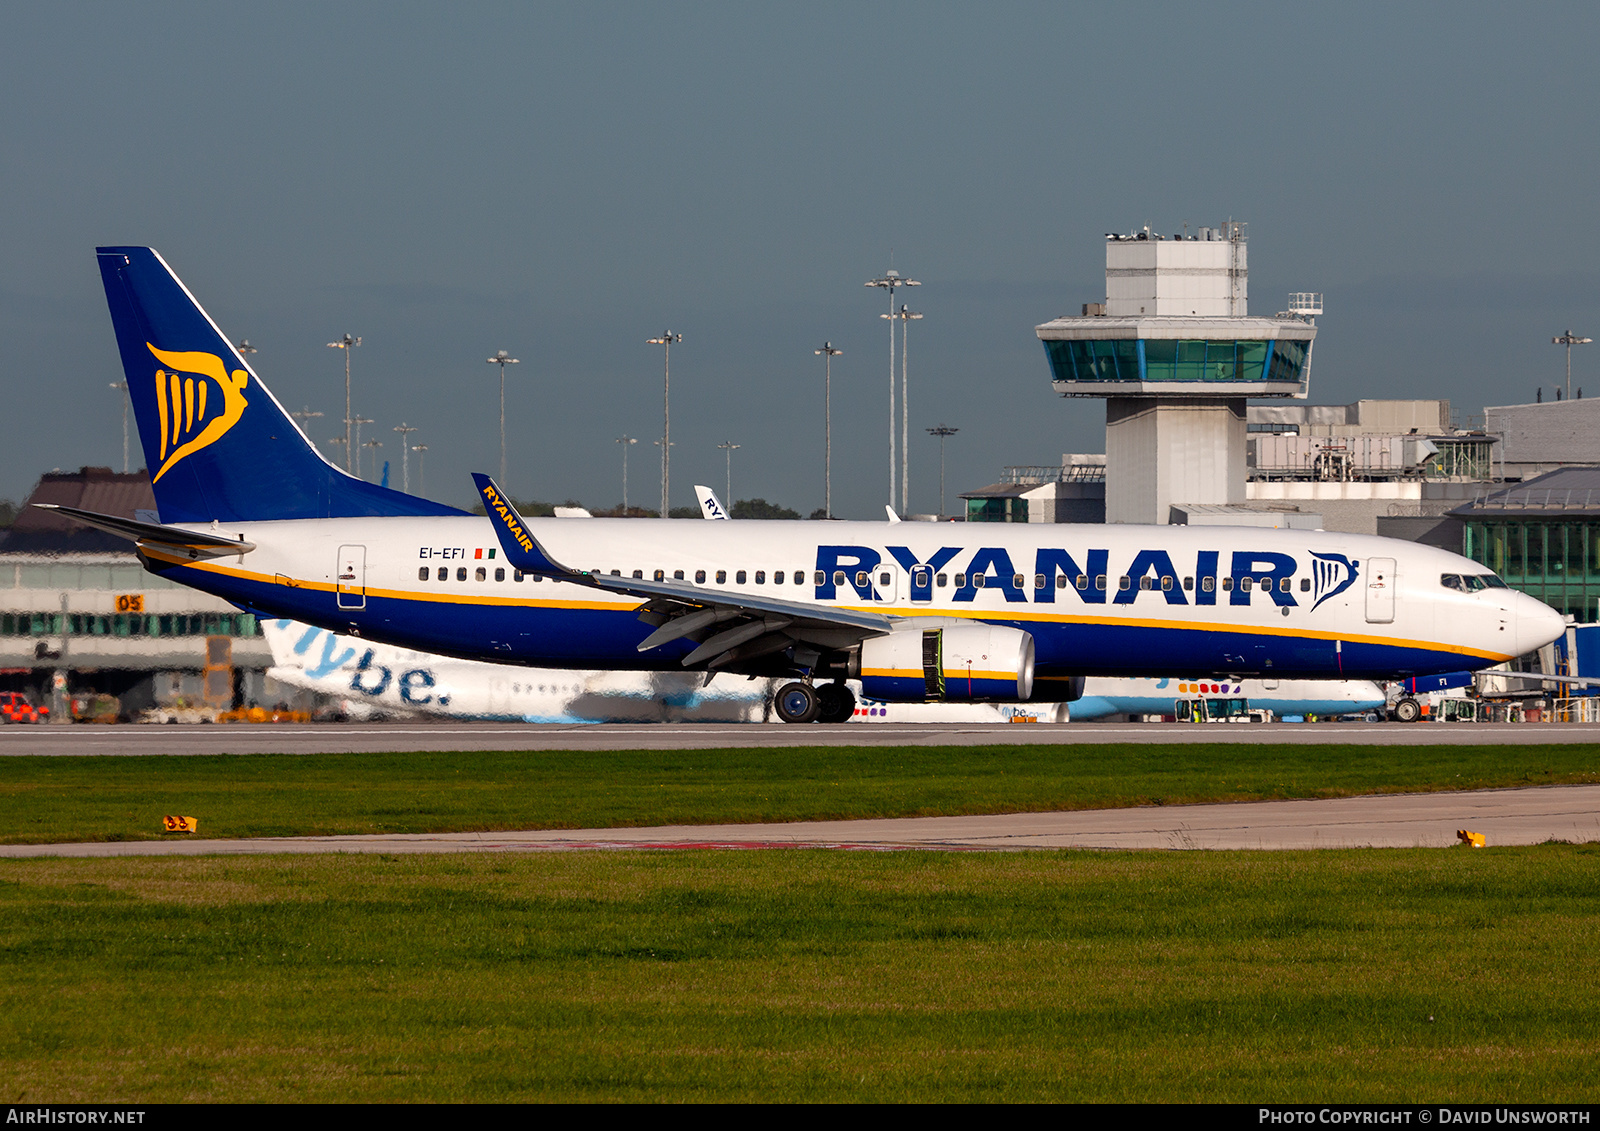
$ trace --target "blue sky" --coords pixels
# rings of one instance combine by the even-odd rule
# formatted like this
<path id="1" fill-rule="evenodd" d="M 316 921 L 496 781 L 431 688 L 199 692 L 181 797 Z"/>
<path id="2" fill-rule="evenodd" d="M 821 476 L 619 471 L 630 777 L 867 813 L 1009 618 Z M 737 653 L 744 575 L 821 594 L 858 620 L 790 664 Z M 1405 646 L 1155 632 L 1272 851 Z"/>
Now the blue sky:
<path id="1" fill-rule="evenodd" d="M 496 348 L 512 350 L 510 488 L 515 495 L 613 505 L 621 498 L 617 435 L 641 437 L 630 463 L 630 502 L 659 495 L 650 441 L 660 435 L 660 331 L 684 333 L 673 355 L 674 504 L 691 504 L 694 481 L 722 484 L 722 440 L 735 441 L 734 489 L 808 511 L 822 502 L 821 342 L 835 342 L 835 512 L 874 518 L 886 497 L 887 350 L 881 293 L 861 286 L 890 265 L 919 280 L 911 345 L 914 511 L 934 507 L 938 445 L 921 430 L 942 422 L 962 429 L 948 444 L 950 492 L 994 481 L 1002 466 L 1103 449 L 1101 404 L 1055 398 L 1033 325 L 1103 296 L 1103 233 L 1149 223 L 1165 233 L 1233 217 L 1250 222 L 1252 312 L 1274 312 L 1291 289 L 1326 293 L 1311 396 L 1323 404 L 1374 396 L 1450 397 L 1465 421 L 1485 405 L 1521 401 L 1560 379 L 1565 356 L 1549 339 L 1567 328 L 1598 337 L 1596 9 L 1576 4 L 628 5 L 463 4 L 81 5 L 0 6 L 0 180 L 10 217 L 0 255 L 0 372 L 11 422 L 0 450 L 0 494 L 20 498 L 44 469 L 120 463 L 119 369 L 91 249 L 99 242 L 156 246 L 229 333 L 257 345 L 256 369 L 284 403 L 324 411 L 310 432 L 319 445 L 341 430 L 342 359 L 324 345 L 347 330 L 365 339 L 354 358 L 356 404 L 395 458 L 402 419 L 428 444 L 427 494 L 455 503 L 469 499 L 468 472 L 498 467 Z M 1575 352 L 1574 381 L 1600 396 L 1600 347 Z"/>

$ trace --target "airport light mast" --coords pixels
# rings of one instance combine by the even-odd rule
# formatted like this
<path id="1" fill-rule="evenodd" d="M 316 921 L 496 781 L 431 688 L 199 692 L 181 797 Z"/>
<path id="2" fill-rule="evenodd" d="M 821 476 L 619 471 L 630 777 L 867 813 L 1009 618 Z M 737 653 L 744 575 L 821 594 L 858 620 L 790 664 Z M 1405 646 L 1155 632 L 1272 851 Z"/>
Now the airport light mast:
<path id="1" fill-rule="evenodd" d="M 355 446 L 356 452 L 354 473 L 358 478 L 362 478 L 361 459 L 359 449 L 362 445 L 360 437 L 361 431 L 361 425 L 376 422 L 370 418 L 363 418 L 358 416 L 352 420 L 347 420 L 347 427 L 353 422 L 355 430 Z"/>
<path id="2" fill-rule="evenodd" d="M 726 495 L 726 505 L 731 518 L 733 503 L 731 488 L 731 453 L 742 446 L 726 440 L 723 444 L 718 444 L 718 448 L 725 451 L 726 459 L 726 481 L 725 485 Z"/>
<path id="3" fill-rule="evenodd" d="M 825 502 L 824 511 L 827 518 L 832 519 L 831 507 L 831 357 L 841 355 L 843 351 L 832 346 L 830 340 L 820 349 L 814 350 L 814 355 L 825 356 Z"/>
<path id="4" fill-rule="evenodd" d="M 129 398 L 125 395 L 122 399 L 123 462 L 122 473 L 128 475 L 130 454 L 129 443 L 128 414 Z M 128 386 L 125 380 L 120 382 L 112 382 L 108 385 L 113 389 L 126 391 Z"/>
<path id="5" fill-rule="evenodd" d="M 683 334 L 666 331 L 659 337 L 647 339 L 647 344 L 659 344 L 664 346 L 664 435 L 660 445 L 662 449 L 662 498 L 660 514 L 663 519 L 669 516 L 670 477 L 670 348 L 672 344 L 681 343 Z"/>
<path id="6" fill-rule="evenodd" d="M 627 465 L 628 449 L 639 441 L 635 438 L 624 435 L 615 439 L 614 442 L 622 446 L 622 517 L 628 517 Z"/>
<path id="7" fill-rule="evenodd" d="M 419 430 L 416 426 L 409 426 L 402 422 L 400 426 L 396 426 L 393 430 L 402 435 L 402 489 L 405 493 L 409 493 L 408 457 L 409 453 L 409 434 Z"/>
<path id="8" fill-rule="evenodd" d="M 1569 329 L 1561 336 L 1552 338 L 1552 343 L 1566 346 L 1567 364 L 1566 398 L 1569 402 L 1572 398 L 1571 359 L 1571 349 L 1573 345 L 1590 344 L 1592 338 L 1575 336 Z"/>
<path id="9" fill-rule="evenodd" d="M 428 446 L 424 444 L 412 446 L 411 450 L 417 451 L 419 455 L 419 494 L 425 493 L 425 477 L 424 464 L 425 454 L 428 450 Z"/>
<path id="10" fill-rule="evenodd" d="M 892 320 L 889 327 L 889 506 L 894 506 L 896 492 L 895 385 L 895 361 L 894 325 Z M 889 314 L 884 316 L 891 319 L 895 318 L 894 295 L 896 289 L 903 286 L 921 286 L 920 281 L 903 278 L 892 267 L 880 278 L 868 281 L 863 285 L 886 289 L 889 297 Z"/>
<path id="11" fill-rule="evenodd" d="M 940 442 L 940 519 L 945 518 L 945 442 L 948 437 L 957 433 L 960 428 L 951 428 L 942 424 L 936 427 L 925 429 L 929 434 L 938 437 Z"/>
<path id="12" fill-rule="evenodd" d="M 879 316 L 890 320 L 898 319 L 902 324 L 900 397 L 901 405 L 900 461 L 900 489 L 901 497 L 900 514 L 909 512 L 909 403 L 907 377 L 908 343 L 908 325 L 910 320 L 919 320 L 924 316 L 920 313 L 911 312 L 903 303 L 898 312 Z M 891 336 L 893 332 L 893 321 L 891 321 Z"/>
<path id="13" fill-rule="evenodd" d="M 486 359 L 487 363 L 499 365 L 500 385 L 500 447 L 501 451 L 499 483 L 504 490 L 507 474 L 505 430 L 505 367 L 509 364 L 518 364 L 520 360 L 510 356 L 506 350 L 501 349 L 493 356 Z"/>
<path id="14" fill-rule="evenodd" d="M 353 348 L 361 346 L 361 336 L 353 337 L 347 332 L 337 341 L 327 343 L 328 347 L 344 350 L 346 405 L 345 421 L 346 427 L 344 440 L 346 455 L 347 471 L 353 471 L 352 461 L 356 446 L 352 439 L 351 429 L 352 425 L 350 360 L 350 352 Z"/>

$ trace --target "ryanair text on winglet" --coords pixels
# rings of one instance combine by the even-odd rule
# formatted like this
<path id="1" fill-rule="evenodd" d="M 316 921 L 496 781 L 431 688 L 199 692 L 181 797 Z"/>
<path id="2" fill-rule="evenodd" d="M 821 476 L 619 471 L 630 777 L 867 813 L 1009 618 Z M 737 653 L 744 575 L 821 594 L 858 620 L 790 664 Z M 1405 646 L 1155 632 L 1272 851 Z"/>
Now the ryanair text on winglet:
<path id="1" fill-rule="evenodd" d="M 508 531 L 524 550 L 531 553 L 534 549 L 534 543 L 523 527 L 512 518 L 512 511 L 492 486 L 485 486 L 482 491 L 487 505 L 497 513 L 505 524 Z"/>

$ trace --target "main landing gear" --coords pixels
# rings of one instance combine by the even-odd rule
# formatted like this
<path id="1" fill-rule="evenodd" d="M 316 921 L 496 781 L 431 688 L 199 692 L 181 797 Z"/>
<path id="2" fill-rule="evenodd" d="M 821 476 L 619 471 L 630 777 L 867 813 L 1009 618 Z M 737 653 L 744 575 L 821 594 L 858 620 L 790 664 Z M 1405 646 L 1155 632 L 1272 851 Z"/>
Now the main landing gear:
<path id="1" fill-rule="evenodd" d="M 809 723 L 815 721 L 827 723 L 843 723 L 853 716 L 856 704 L 855 696 L 844 683 L 833 683 L 815 687 L 807 683 L 797 681 L 783 685 L 775 695 L 774 706 L 778 716 L 784 723 Z"/>

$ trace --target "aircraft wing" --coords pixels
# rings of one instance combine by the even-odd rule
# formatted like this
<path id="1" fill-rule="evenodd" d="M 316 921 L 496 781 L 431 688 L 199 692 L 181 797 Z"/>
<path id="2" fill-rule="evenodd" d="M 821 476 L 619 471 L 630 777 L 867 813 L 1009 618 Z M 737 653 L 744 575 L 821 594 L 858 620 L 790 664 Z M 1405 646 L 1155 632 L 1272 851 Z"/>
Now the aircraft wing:
<path id="1" fill-rule="evenodd" d="M 248 552 L 255 548 L 255 544 L 217 533 L 198 532 L 175 526 L 137 521 L 56 504 L 36 503 L 32 506 L 62 514 L 71 519 L 130 539 L 141 545 L 147 544 L 187 554 L 190 558 L 226 556 Z"/>
<path id="2" fill-rule="evenodd" d="M 888 634 L 895 626 L 895 619 L 879 613 L 825 607 L 775 598 L 703 588 L 684 581 L 649 581 L 573 570 L 553 560 L 533 536 L 513 505 L 488 476 L 473 474 L 505 556 L 513 568 L 607 591 L 646 599 L 639 618 L 657 629 L 637 647 L 642 653 L 686 637 L 699 645 L 682 659 L 683 667 L 713 671 L 766 656 L 798 644 L 813 651 L 849 648 L 867 637 Z"/>

